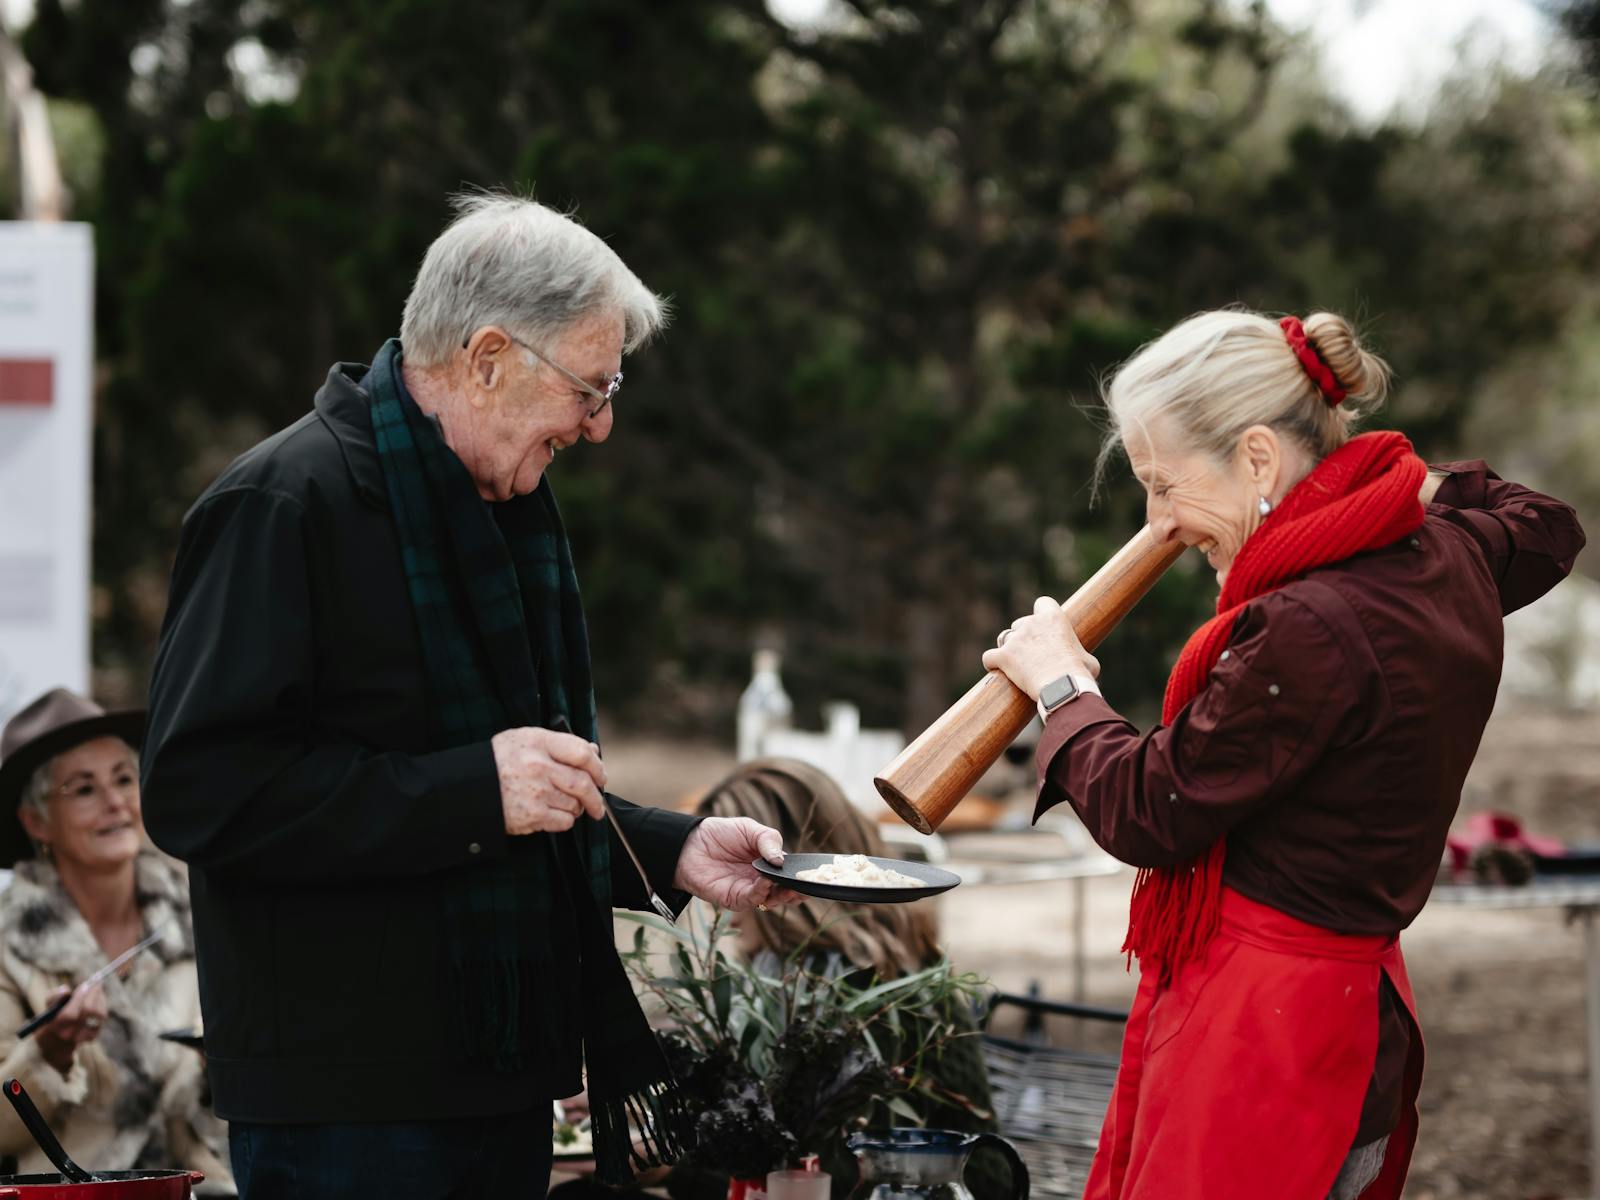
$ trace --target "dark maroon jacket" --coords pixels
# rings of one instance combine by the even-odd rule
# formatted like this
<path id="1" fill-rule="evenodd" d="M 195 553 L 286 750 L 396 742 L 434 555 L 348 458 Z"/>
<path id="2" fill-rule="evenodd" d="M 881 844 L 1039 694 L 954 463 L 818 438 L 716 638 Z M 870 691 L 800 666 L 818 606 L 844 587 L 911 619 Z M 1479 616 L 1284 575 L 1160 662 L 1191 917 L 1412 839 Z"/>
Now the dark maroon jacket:
<path id="1" fill-rule="evenodd" d="M 1135 867 L 1186 861 L 1227 835 L 1226 883 L 1245 895 L 1321 927 L 1354 934 L 1394 934 L 1410 924 L 1422 907 L 1438 869 L 1462 785 L 1494 702 L 1502 662 L 1503 616 L 1537 598 L 1568 574 L 1585 538 L 1570 506 L 1498 478 L 1480 461 L 1435 467 L 1448 473 L 1415 536 L 1313 571 L 1246 604 L 1207 686 L 1166 726 L 1141 734 L 1102 699 L 1086 694 L 1050 716 L 1038 748 L 1038 813 L 1070 801 L 1099 845 Z M 1115 692 L 1114 656 L 1105 686 Z"/>

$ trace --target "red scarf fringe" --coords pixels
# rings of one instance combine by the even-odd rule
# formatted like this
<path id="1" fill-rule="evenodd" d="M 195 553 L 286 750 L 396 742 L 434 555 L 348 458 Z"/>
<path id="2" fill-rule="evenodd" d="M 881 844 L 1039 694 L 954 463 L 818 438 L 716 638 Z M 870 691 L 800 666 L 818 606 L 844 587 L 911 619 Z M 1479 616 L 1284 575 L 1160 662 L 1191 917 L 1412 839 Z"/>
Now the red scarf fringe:
<path id="1" fill-rule="evenodd" d="M 1328 456 L 1288 494 L 1239 551 L 1218 600 L 1218 613 L 1192 633 L 1170 675 L 1163 705 L 1163 724 L 1169 725 L 1206 685 L 1243 605 L 1314 568 L 1393 543 L 1422 525 L 1424 510 L 1418 496 L 1427 469 L 1403 434 L 1385 431 L 1359 435 Z M 1220 838 L 1207 852 L 1184 864 L 1139 870 L 1134 886 L 1124 952 L 1158 968 L 1165 978 L 1179 964 L 1202 955 L 1219 922 L 1226 841 Z"/>

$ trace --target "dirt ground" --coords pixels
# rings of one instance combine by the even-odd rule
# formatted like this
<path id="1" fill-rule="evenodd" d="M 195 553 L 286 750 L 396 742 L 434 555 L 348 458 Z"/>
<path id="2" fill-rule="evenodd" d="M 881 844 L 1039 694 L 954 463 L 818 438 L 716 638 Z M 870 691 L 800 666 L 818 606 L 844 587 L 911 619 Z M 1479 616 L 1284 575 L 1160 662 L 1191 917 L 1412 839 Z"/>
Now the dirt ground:
<path id="1" fill-rule="evenodd" d="M 1422 1129 L 1406 1195 L 1413 1200 L 1571 1200 L 1590 1195 L 1583 933 L 1556 909 L 1483 912 L 1432 904 L 1403 938 L 1427 1042 L 1428 1064 L 1422 1096 Z M 1500 713 L 1491 723 L 1463 798 L 1463 812 L 1491 807 L 1517 815 L 1529 829 L 1574 841 L 1600 843 L 1600 714 Z M 944 943 L 956 962 L 1009 990 L 1024 990 L 1035 981 L 1046 996 L 1069 998 L 1073 991 L 1073 883 L 1051 882 L 960 888 L 939 901 Z M 614 791 L 641 801 L 671 805 L 699 792 L 732 764 L 731 753 L 717 746 L 612 737 L 607 755 Z M 1117 950 L 1123 933 L 1131 872 L 1087 882 L 1087 1000 L 1125 1007 L 1134 987 Z M 1002 853 L 1023 843 L 1015 834 L 952 838 L 953 855 Z"/>

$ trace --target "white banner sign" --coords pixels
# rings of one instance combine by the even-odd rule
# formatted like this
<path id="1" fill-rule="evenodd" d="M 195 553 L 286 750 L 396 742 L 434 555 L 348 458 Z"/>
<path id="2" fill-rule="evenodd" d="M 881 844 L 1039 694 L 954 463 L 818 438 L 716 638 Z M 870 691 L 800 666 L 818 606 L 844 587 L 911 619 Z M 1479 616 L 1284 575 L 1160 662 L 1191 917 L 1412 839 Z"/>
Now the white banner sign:
<path id="1" fill-rule="evenodd" d="M 90 493 L 93 242 L 88 224 L 0 222 L 0 722 L 51 686 L 89 692 Z"/>

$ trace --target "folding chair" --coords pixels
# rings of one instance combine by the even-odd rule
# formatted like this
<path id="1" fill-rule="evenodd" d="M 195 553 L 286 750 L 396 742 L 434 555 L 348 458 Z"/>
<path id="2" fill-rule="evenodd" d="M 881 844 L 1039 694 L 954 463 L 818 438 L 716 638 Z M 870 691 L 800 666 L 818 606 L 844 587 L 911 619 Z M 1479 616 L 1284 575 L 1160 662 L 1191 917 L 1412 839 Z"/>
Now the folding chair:
<path id="1" fill-rule="evenodd" d="M 990 1001 L 982 1044 L 999 1131 L 1016 1144 L 1029 1169 L 1033 1194 L 1077 1200 L 1081 1197 L 1116 1076 L 1118 1056 L 1092 1053 L 1048 1044 L 1043 1017 L 1053 1015 L 1116 1023 L 1126 1022 L 1127 1012 L 1086 1005 L 1044 1000 L 1036 997 L 996 992 Z M 1025 1015 L 1022 1039 L 1001 1036 L 987 1031 L 997 1011 L 1009 1007 L 1020 1008 Z"/>

